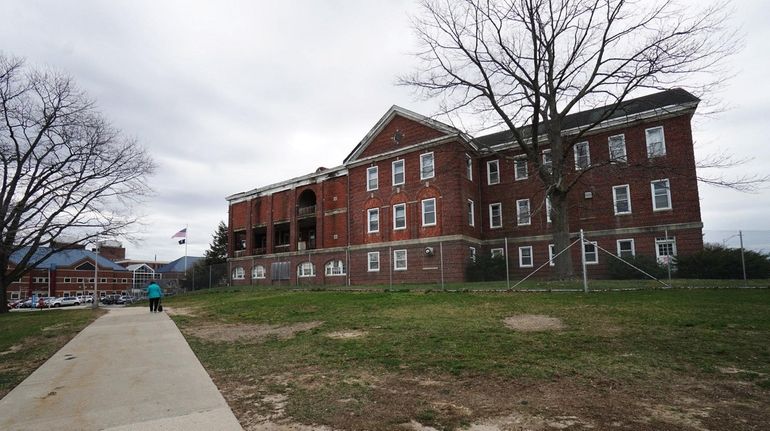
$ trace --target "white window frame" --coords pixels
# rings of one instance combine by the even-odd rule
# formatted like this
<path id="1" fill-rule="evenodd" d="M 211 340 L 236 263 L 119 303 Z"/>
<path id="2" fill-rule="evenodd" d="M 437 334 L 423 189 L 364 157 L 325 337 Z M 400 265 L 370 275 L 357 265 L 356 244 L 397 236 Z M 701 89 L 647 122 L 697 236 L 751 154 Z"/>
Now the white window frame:
<path id="1" fill-rule="evenodd" d="M 405 184 L 405 163 L 404 159 L 400 159 L 392 162 L 392 186 L 396 186 Z M 400 166 L 400 170 L 401 180 L 400 182 L 397 182 L 396 176 L 397 174 L 396 166 Z"/>
<path id="2" fill-rule="evenodd" d="M 490 251 L 490 256 L 491 258 L 500 257 L 505 257 L 505 252 L 504 248 L 492 248 Z"/>
<path id="3" fill-rule="evenodd" d="M 252 279 L 264 279 L 266 278 L 266 274 L 265 267 L 261 265 L 258 265 L 252 268 Z"/>
<path id="4" fill-rule="evenodd" d="M 650 185 L 651 189 L 651 195 L 652 199 L 653 211 L 663 211 L 672 209 L 672 205 L 670 189 L 670 181 L 667 179 L 661 179 L 659 180 L 651 181 Z M 665 207 L 658 207 L 657 205 L 655 185 L 660 183 L 665 183 L 666 200 L 668 205 Z"/>
<path id="5" fill-rule="evenodd" d="M 555 254 L 555 244 L 550 244 L 548 245 L 549 257 L 549 266 L 553 267 L 555 264 L 554 258 Z"/>
<path id="6" fill-rule="evenodd" d="M 526 156 L 518 156 L 514 158 L 514 179 L 517 181 L 528 179 L 528 165 Z M 520 169 L 523 165 L 523 172 L 520 176 Z"/>
<path id="7" fill-rule="evenodd" d="M 476 262 L 476 253 L 477 251 L 475 247 L 469 247 L 469 254 L 470 252 L 469 258 L 472 262 Z"/>
<path id="8" fill-rule="evenodd" d="M 311 261 L 306 261 L 300 263 L 297 267 L 297 276 L 300 278 L 315 277 L 315 266 Z"/>
<path id="9" fill-rule="evenodd" d="M 503 227 L 503 223 L 502 202 L 497 202 L 495 203 L 489 204 L 489 224 L 490 229 L 501 228 Z M 499 224 L 497 225 L 494 224 L 494 218 L 493 214 L 494 210 L 493 211 L 494 206 L 498 208 L 499 216 Z"/>
<path id="10" fill-rule="evenodd" d="M 551 200 L 549 196 L 546 196 L 545 201 L 546 215 L 546 219 L 547 223 L 552 223 L 551 213 L 552 211 L 552 207 Z"/>
<path id="11" fill-rule="evenodd" d="M 487 175 L 488 185 L 494 185 L 500 183 L 500 172 L 499 159 L 487 161 Z M 492 166 L 496 167 L 495 168 L 495 177 L 493 182 L 492 170 Z"/>
<path id="12" fill-rule="evenodd" d="M 533 247 L 531 246 L 518 246 L 519 260 L 519 268 L 530 268 L 534 266 Z M 524 263 L 524 256 L 523 251 L 528 249 L 529 255 L 529 263 L 527 264 Z"/>
<path id="13" fill-rule="evenodd" d="M 609 161 L 613 163 L 627 163 L 627 151 L 625 142 L 625 138 L 624 134 L 609 136 L 608 139 Z M 622 150 L 613 154 L 613 143 L 618 144 L 617 148 Z"/>
<path id="14" fill-rule="evenodd" d="M 666 155 L 665 135 L 663 126 L 654 127 L 645 129 L 645 133 L 647 153 L 648 158 L 662 157 Z M 661 151 L 659 152 L 653 153 L 654 150 L 652 146 L 653 142 L 650 141 L 650 135 L 651 131 L 655 131 L 659 129 L 661 138 L 660 145 Z"/>
<path id="15" fill-rule="evenodd" d="M 392 214 L 393 212 L 393 230 L 405 230 L 407 226 L 406 219 L 406 203 L 401 203 L 399 204 L 394 204 Z M 399 219 L 397 216 L 397 212 L 399 208 L 403 209 L 403 226 L 398 226 Z"/>
<path id="16" fill-rule="evenodd" d="M 593 265 L 599 263 L 599 251 L 597 242 L 593 241 L 583 243 L 584 250 L 586 246 L 587 247 L 591 246 L 593 247 L 593 251 L 591 254 L 595 257 L 591 260 L 589 260 L 589 252 L 587 251 L 584 252 L 585 258 L 585 263 Z"/>
<path id="17" fill-rule="evenodd" d="M 466 205 L 468 220 L 469 226 L 475 226 L 475 204 L 473 200 L 469 199 L 467 201 L 467 207 Z"/>
<path id="18" fill-rule="evenodd" d="M 628 238 L 624 239 L 620 239 L 616 240 L 616 244 L 617 256 L 620 257 L 624 257 L 622 256 L 621 255 L 621 243 L 630 243 L 631 247 L 631 256 L 635 256 L 635 242 L 633 238 Z"/>
<path id="19" fill-rule="evenodd" d="M 371 208 L 367 210 L 367 233 L 375 233 L 379 232 L 380 221 L 379 216 L 380 211 L 379 208 Z M 376 229 L 372 231 L 372 216 L 374 215 L 376 219 Z"/>
<path id="20" fill-rule="evenodd" d="M 380 252 L 367 252 L 367 272 L 380 272 Z"/>
<path id="21" fill-rule="evenodd" d="M 393 250 L 393 261 L 394 271 L 406 271 L 408 268 L 408 254 L 406 249 L 401 249 L 397 250 Z M 399 255 L 403 254 L 403 259 L 399 259 Z"/>
<path id="22" fill-rule="evenodd" d="M 632 213 L 632 207 L 630 191 L 630 185 L 626 184 L 624 185 L 612 186 L 613 194 L 613 207 L 615 215 L 624 215 Z M 618 195 L 618 191 L 624 189 L 625 189 L 627 206 L 628 206 L 627 211 L 619 211 L 618 205 L 620 201 Z"/>
<path id="23" fill-rule="evenodd" d="M 430 199 L 425 199 L 421 201 L 422 223 L 423 227 L 429 226 L 433 226 L 437 225 L 437 217 L 436 198 L 428 198 Z M 426 203 L 432 202 L 433 209 L 432 212 L 426 212 Z M 432 214 L 433 220 L 432 222 L 426 221 L 426 215 Z"/>
<path id="24" fill-rule="evenodd" d="M 71 277 L 64 277 L 63 279 L 63 283 L 71 283 L 72 281 Z"/>
<path id="25" fill-rule="evenodd" d="M 553 171 L 552 170 L 553 160 L 552 161 L 551 149 L 544 149 L 541 154 L 542 160 L 542 164 L 546 169 L 549 172 Z"/>
<path id="26" fill-rule="evenodd" d="M 583 170 L 591 166 L 590 147 L 588 141 L 584 141 L 576 143 L 573 147 L 573 150 L 575 162 L 575 170 Z M 581 155 L 578 150 L 579 147 L 585 147 L 585 166 L 580 163 L 581 159 Z"/>
<path id="27" fill-rule="evenodd" d="M 325 276 L 342 276 L 346 275 L 346 271 L 345 264 L 342 260 L 338 259 L 334 260 L 331 260 L 325 264 Z"/>
<path id="28" fill-rule="evenodd" d="M 420 179 L 424 180 L 436 177 L 435 176 L 435 160 L 433 151 L 432 152 L 424 153 L 420 155 Z M 430 160 L 430 169 L 429 174 L 426 174 L 426 160 Z"/>
<path id="29" fill-rule="evenodd" d="M 379 181 L 378 174 L 378 166 L 373 166 L 368 168 L 367 169 L 367 191 L 373 191 L 378 190 L 378 185 Z M 372 181 L 375 183 L 372 185 Z"/>
<path id="30" fill-rule="evenodd" d="M 232 279 L 237 280 L 241 280 L 245 279 L 245 271 L 243 267 L 238 266 L 233 269 L 232 275 Z"/>
<path id="31" fill-rule="evenodd" d="M 473 181 L 473 160 L 471 156 L 469 154 L 465 154 L 466 160 L 466 174 L 469 181 Z"/>
<path id="32" fill-rule="evenodd" d="M 517 226 L 526 226 L 531 225 L 531 208 L 529 199 L 520 199 L 516 201 L 517 221 Z M 526 204 L 526 215 L 522 209 L 522 204 Z M 526 216 L 526 220 L 523 220 L 525 216 Z"/>
<path id="33" fill-rule="evenodd" d="M 659 263 L 666 264 L 668 260 L 666 256 L 677 256 L 677 252 L 676 237 L 669 237 L 667 240 L 664 236 L 663 238 L 655 238 L 655 247 L 656 259 Z M 670 244 L 672 254 L 668 255 L 662 255 L 660 252 L 660 245 Z"/>

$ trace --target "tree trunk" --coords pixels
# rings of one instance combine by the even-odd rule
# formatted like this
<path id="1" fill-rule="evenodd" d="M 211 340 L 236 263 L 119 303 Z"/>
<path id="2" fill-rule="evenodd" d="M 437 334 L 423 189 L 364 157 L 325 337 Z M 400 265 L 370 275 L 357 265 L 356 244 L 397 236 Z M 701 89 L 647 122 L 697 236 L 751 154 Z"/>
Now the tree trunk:
<path id="1" fill-rule="evenodd" d="M 0 294 L 2 297 L 0 300 L 0 314 L 6 313 L 10 310 L 8 309 L 7 292 L 8 284 L 6 281 L 5 273 L 6 267 L 0 275 Z"/>
<path id="2" fill-rule="evenodd" d="M 558 254 L 562 250 L 568 247 L 570 243 L 569 218 L 567 203 L 567 193 L 554 188 L 551 193 L 550 197 L 552 209 L 551 217 L 555 250 L 554 254 Z M 571 278 L 574 274 L 573 269 L 572 250 L 570 249 L 557 257 L 555 261 L 555 267 L 557 278 L 562 280 Z"/>

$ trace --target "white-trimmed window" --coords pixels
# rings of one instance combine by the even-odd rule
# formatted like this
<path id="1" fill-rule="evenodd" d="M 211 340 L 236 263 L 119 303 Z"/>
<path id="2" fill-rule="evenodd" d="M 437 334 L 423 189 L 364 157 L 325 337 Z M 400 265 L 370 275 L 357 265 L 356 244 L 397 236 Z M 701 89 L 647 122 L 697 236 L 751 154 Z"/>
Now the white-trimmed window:
<path id="1" fill-rule="evenodd" d="M 542 150 L 542 163 L 548 172 L 552 172 L 552 157 L 551 150 L 549 149 L 546 149 Z"/>
<path id="2" fill-rule="evenodd" d="M 469 257 L 470 261 L 475 262 L 476 262 L 476 248 L 474 247 L 469 247 Z"/>
<path id="3" fill-rule="evenodd" d="M 487 162 L 487 167 L 488 185 L 498 184 L 500 181 L 499 160 L 492 160 Z"/>
<path id="4" fill-rule="evenodd" d="M 393 253 L 394 270 L 399 271 L 407 270 L 407 250 L 403 249 L 401 250 L 394 250 Z"/>
<path id="5" fill-rule="evenodd" d="M 375 233 L 379 231 L 379 208 L 371 208 L 367 210 L 368 225 L 367 232 L 370 233 Z"/>
<path id="6" fill-rule="evenodd" d="M 422 211 L 422 226 L 436 226 L 436 198 L 430 198 L 421 201 Z"/>
<path id="7" fill-rule="evenodd" d="M 435 176 L 434 157 L 434 153 L 432 152 L 420 154 L 420 179 L 424 180 L 432 178 Z"/>
<path id="8" fill-rule="evenodd" d="M 367 191 L 373 191 L 378 189 L 378 166 L 373 166 L 368 168 L 367 169 Z"/>
<path id="9" fill-rule="evenodd" d="M 471 156 L 467 154 L 464 156 L 466 157 L 465 161 L 466 167 L 466 175 L 469 181 L 473 181 L 473 160 Z"/>
<path id="10" fill-rule="evenodd" d="M 492 248 L 490 251 L 492 259 L 493 258 L 503 258 L 505 254 L 504 252 L 504 248 Z"/>
<path id="11" fill-rule="evenodd" d="M 325 276 L 341 276 L 346 275 L 345 266 L 343 260 L 333 260 L 326 263 L 325 268 Z"/>
<path id="12" fill-rule="evenodd" d="M 549 252 L 549 266 L 555 266 L 555 261 L 554 261 L 556 253 L 555 250 L 555 244 L 549 244 L 548 248 Z"/>
<path id="13" fill-rule="evenodd" d="M 531 225 L 530 203 L 529 199 L 522 199 L 516 201 L 517 209 L 517 225 L 521 226 L 526 225 Z"/>
<path id="14" fill-rule="evenodd" d="M 490 228 L 498 228 L 502 227 L 502 203 L 494 203 L 489 205 L 489 212 Z"/>
<path id="15" fill-rule="evenodd" d="M 243 267 L 237 267 L 233 269 L 232 276 L 233 279 L 238 280 L 245 279 L 245 271 Z"/>
<path id="16" fill-rule="evenodd" d="M 533 259 L 532 246 L 522 246 L 518 248 L 519 254 L 519 266 L 523 268 L 529 267 L 533 267 L 534 265 Z"/>
<path id="17" fill-rule="evenodd" d="M 668 178 L 651 182 L 651 191 L 654 211 L 666 210 L 670 210 L 672 207 L 671 203 L 670 186 Z"/>
<path id="18" fill-rule="evenodd" d="M 662 126 L 651 128 L 645 130 L 647 152 L 648 158 L 660 157 L 666 155 L 666 148 L 665 144 L 664 131 Z"/>
<path id="19" fill-rule="evenodd" d="M 378 272 L 380 269 L 380 252 L 368 252 L 367 256 L 368 266 L 368 272 Z"/>
<path id="20" fill-rule="evenodd" d="M 405 172 L 404 159 L 392 162 L 392 186 L 401 185 L 405 183 Z"/>
<path id="21" fill-rule="evenodd" d="M 584 242 L 585 258 L 585 264 L 596 264 L 599 262 L 598 255 L 598 250 L 596 242 Z"/>
<path id="22" fill-rule="evenodd" d="M 395 204 L 393 207 L 393 230 L 399 230 L 406 229 L 406 204 L 402 203 L 400 204 Z"/>
<path id="23" fill-rule="evenodd" d="M 71 277 L 64 277 L 63 282 L 64 283 L 71 283 Z"/>
<path id="24" fill-rule="evenodd" d="M 466 207 L 467 209 L 467 214 L 468 222 L 469 226 L 475 226 L 475 205 L 473 200 L 469 199 L 468 198 Z"/>
<path id="25" fill-rule="evenodd" d="M 623 134 L 619 134 L 621 135 L 616 135 L 608 137 L 609 155 L 610 162 L 625 163 L 627 162 L 627 155 L 626 151 L 625 138 Z"/>
<path id="26" fill-rule="evenodd" d="M 671 260 L 671 259 L 677 255 L 676 242 L 675 238 L 671 237 L 667 239 L 668 238 L 662 237 L 664 238 L 656 238 L 655 243 L 656 257 L 659 263 L 664 264 L 668 264 Z"/>
<path id="27" fill-rule="evenodd" d="M 265 267 L 261 265 L 258 265 L 254 267 L 253 266 L 252 271 L 251 278 L 254 279 L 265 279 L 266 277 Z"/>
<path id="28" fill-rule="evenodd" d="M 315 267 L 312 262 L 301 262 L 297 267 L 297 273 L 298 277 L 311 277 L 315 276 Z"/>
<path id="29" fill-rule="evenodd" d="M 614 215 L 630 214 L 632 212 L 631 205 L 630 190 L 629 185 L 621 185 L 617 186 L 613 186 Z"/>
<path id="30" fill-rule="evenodd" d="M 528 178 L 528 169 L 527 160 L 526 156 L 519 156 L 514 159 L 514 170 L 515 180 L 523 180 Z"/>
<path id="31" fill-rule="evenodd" d="M 589 144 L 586 140 L 586 142 L 580 142 L 575 144 L 573 148 L 574 153 L 575 165 L 575 170 L 581 170 L 585 169 L 589 167 L 591 163 L 590 158 L 590 153 Z"/>
<path id="32" fill-rule="evenodd" d="M 634 239 L 618 239 L 617 242 L 617 256 L 623 258 L 629 258 L 635 256 L 635 248 Z"/>
<path id="33" fill-rule="evenodd" d="M 551 212 L 552 214 L 552 209 L 551 200 L 549 196 L 546 196 L 545 201 L 546 215 L 546 219 L 547 223 L 551 223 L 552 221 Z"/>

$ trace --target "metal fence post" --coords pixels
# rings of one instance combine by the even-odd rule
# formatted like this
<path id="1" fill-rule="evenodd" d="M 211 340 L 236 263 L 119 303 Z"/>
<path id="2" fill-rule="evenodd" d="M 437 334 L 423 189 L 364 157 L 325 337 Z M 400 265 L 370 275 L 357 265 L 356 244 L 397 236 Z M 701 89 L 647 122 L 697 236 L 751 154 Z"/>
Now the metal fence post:
<path id="1" fill-rule="evenodd" d="M 440 245 L 440 254 L 441 284 L 442 290 L 445 290 L 444 275 L 444 271 L 443 250 L 443 242 L 440 242 L 439 247 Z"/>
<path id="2" fill-rule="evenodd" d="M 580 230 L 581 248 L 581 258 L 583 277 L 584 293 L 588 293 L 587 269 L 586 267 L 585 244 L 585 240 L 584 233 L 583 229 Z M 597 252 L 598 255 L 598 249 Z"/>
<path id="3" fill-rule="evenodd" d="M 741 251 L 741 259 L 744 283 L 746 283 L 747 279 L 745 260 L 744 253 L 744 247 L 743 240 L 742 231 L 739 230 L 740 247 Z"/>
<path id="4" fill-rule="evenodd" d="M 510 290 L 510 281 L 509 262 L 509 258 L 508 256 L 509 252 L 507 235 L 504 239 L 505 249 L 504 253 L 506 270 L 506 288 Z"/>

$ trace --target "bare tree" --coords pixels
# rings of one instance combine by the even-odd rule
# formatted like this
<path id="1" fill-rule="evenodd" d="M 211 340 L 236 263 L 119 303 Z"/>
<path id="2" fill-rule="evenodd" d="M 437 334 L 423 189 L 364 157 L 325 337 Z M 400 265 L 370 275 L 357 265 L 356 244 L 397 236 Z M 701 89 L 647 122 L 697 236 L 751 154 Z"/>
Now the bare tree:
<path id="1" fill-rule="evenodd" d="M 28 69 L 21 60 L 0 55 L 0 162 L 2 166 L 2 188 L 0 192 L 0 288 L 3 298 L 0 302 L 0 312 L 7 312 L 6 293 L 9 285 L 56 252 L 56 248 L 47 246 L 53 244 L 69 246 L 123 234 L 136 220 L 131 209 L 151 192 L 145 179 L 155 170 L 151 158 L 135 141 L 125 138 L 105 120 L 85 93 L 78 89 L 72 78 L 61 73 Z"/>
<path id="2" fill-rule="evenodd" d="M 483 119 L 486 127 L 502 126 L 510 132 L 513 142 L 534 165 L 551 204 L 551 220 L 556 251 L 561 251 L 569 244 L 568 193 L 591 168 L 575 171 L 569 168 L 573 146 L 595 127 L 612 116 L 629 96 L 647 89 L 666 89 L 673 86 L 684 87 L 700 95 L 719 85 L 725 77 L 721 61 L 735 51 L 739 39 L 726 26 L 726 4 L 716 4 L 699 11 L 686 9 L 669 0 L 422 0 L 422 14 L 414 18 L 414 25 L 422 45 L 419 56 L 423 63 L 422 70 L 399 80 L 422 91 L 428 96 L 443 97 L 442 111 L 446 114 L 472 113 Z M 609 107 L 576 132 L 566 135 L 565 119 L 569 114 L 598 106 Z M 572 259 L 568 252 L 557 258 L 556 269 L 560 278 L 572 275 Z M 549 145 L 552 161 L 547 165 L 539 156 L 542 145 Z"/>

